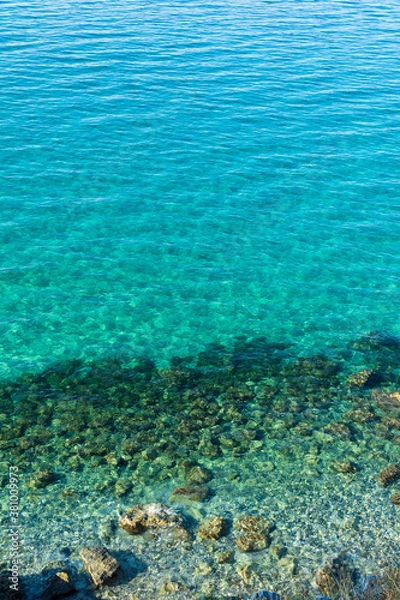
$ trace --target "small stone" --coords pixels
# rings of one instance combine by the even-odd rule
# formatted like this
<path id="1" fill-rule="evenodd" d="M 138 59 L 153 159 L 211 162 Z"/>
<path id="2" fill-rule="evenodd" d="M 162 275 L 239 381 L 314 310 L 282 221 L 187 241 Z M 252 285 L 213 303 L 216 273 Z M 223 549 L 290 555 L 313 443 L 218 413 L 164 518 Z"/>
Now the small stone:
<path id="1" fill-rule="evenodd" d="M 153 529 L 171 527 L 178 527 L 184 529 L 184 522 L 181 516 L 168 506 L 164 504 L 139 504 L 128 510 L 119 521 L 119 526 L 132 535 L 137 535 L 143 532 L 147 529 Z"/>
<path id="2" fill-rule="evenodd" d="M 349 427 L 345 424 L 339 421 L 335 421 L 326 426 L 324 430 L 327 433 L 343 439 L 352 440 L 352 433 Z"/>
<path id="3" fill-rule="evenodd" d="M 116 481 L 115 486 L 115 495 L 119 497 L 124 495 L 131 490 L 133 486 L 132 482 L 128 479 L 121 478 Z"/>
<path id="4" fill-rule="evenodd" d="M 395 505 L 400 505 L 400 493 L 397 493 L 392 496 L 391 495 L 390 501 Z"/>
<path id="5" fill-rule="evenodd" d="M 38 489 L 46 487 L 52 483 L 56 480 L 56 476 L 52 470 L 48 468 L 40 470 L 33 474 L 29 481 L 29 487 Z"/>
<path id="6" fill-rule="evenodd" d="M 336 460 L 338 461 L 334 461 L 329 464 L 329 468 L 337 472 L 342 473 L 350 474 L 354 473 L 358 471 L 358 468 L 356 464 L 348 460 L 342 460 L 344 461 Z"/>
<path id="7" fill-rule="evenodd" d="M 352 421 L 358 423 L 365 423 L 370 422 L 376 420 L 376 415 L 370 410 L 362 408 L 355 408 L 348 411 L 341 416 L 349 421 Z"/>
<path id="8" fill-rule="evenodd" d="M 205 500 L 209 495 L 209 487 L 202 485 L 195 485 L 191 486 L 184 486 L 176 488 L 172 493 L 170 499 L 173 502 L 181 502 L 185 501 L 196 502 L 201 502 Z"/>
<path id="9" fill-rule="evenodd" d="M 111 556 L 107 549 L 103 547 L 86 547 L 79 553 L 86 569 L 90 575 L 96 587 L 104 585 L 116 575 L 120 569 L 120 566 L 117 560 Z"/>
<path id="10" fill-rule="evenodd" d="M 54 600 L 61 597 L 68 595 L 76 590 L 71 581 L 69 574 L 65 571 L 60 571 L 53 576 L 50 581 L 47 587 L 43 593 L 41 597 L 42 600 Z"/>
<path id="11" fill-rule="evenodd" d="M 248 533 L 243 535 L 236 538 L 235 542 L 238 548 L 244 552 L 260 551 L 268 547 L 270 542 L 270 538 L 266 535 L 261 533 Z"/>
<path id="12" fill-rule="evenodd" d="M 210 470 L 198 465 L 192 468 L 187 475 L 187 479 L 190 484 L 201 484 L 209 482 L 213 478 L 213 474 Z"/>
<path id="13" fill-rule="evenodd" d="M 267 548 L 270 544 L 269 532 L 273 529 L 273 524 L 265 518 L 260 516 L 254 515 L 256 516 L 245 516 L 240 518 L 235 522 L 234 527 L 237 531 L 238 530 L 244 533 L 235 539 L 235 542 L 239 549 L 245 552 L 259 551 Z"/>
<path id="14" fill-rule="evenodd" d="M 223 564 L 233 562 L 234 554 L 234 552 L 230 550 L 224 550 L 226 551 L 217 552 L 215 555 L 216 562 L 219 564 Z"/>
<path id="15" fill-rule="evenodd" d="M 373 375 L 373 370 L 368 368 L 355 373 L 351 374 L 348 378 L 345 383 L 348 387 L 355 388 L 359 388 L 363 387 L 368 384 Z"/>
<path id="16" fill-rule="evenodd" d="M 223 517 L 216 517 L 205 520 L 199 528 L 198 533 L 200 538 L 205 539 L 217 540 L 225 534 L 228 528 L 228 524 Z"/>
<path id="17" fill-rule="evenodd" d="M 265 518 L 260 516 L 254 515 L 256 516 L 247 516 L 241 517 L 237 519 L 234 525 L 234 529 L 245 532 L 252 533 L 268 533 L 273 530 L 274 526 L 272 522 Z"/>
<path id="18" fill-rule="evenodd" d="M 176 593 L 180 590 L 182 586 L 177 582 L 169 581 L 165 581 L 167 582 L 164 582 L 160 589 L 160 593 L 163 595 L 171 595 Z"/>
<path id="19" fill-rule="evenodd" d="M 381 471 L 378 477 L 378 484 L 383 487 L 387 487 L 400 479 L 400 465 L 394 464 L 389 465 Z"/>

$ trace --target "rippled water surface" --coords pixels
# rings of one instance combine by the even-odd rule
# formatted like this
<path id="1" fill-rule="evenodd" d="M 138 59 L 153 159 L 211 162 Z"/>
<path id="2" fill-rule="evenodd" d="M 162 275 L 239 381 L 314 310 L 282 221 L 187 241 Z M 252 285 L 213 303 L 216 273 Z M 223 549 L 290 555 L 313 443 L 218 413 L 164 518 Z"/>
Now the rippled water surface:
<path id="1" fill-rule="evenodd" d="M 291 339 L 303 350 L 337 345 L 372 328 L 400 333 L 399 313 L 400 225 L 399 213 L 400 75 L 399 47 L 400 7 L 396 2 L 254 0 L 203 2 L 198 0 L 32 1 L 3 0 L 0 7 L 1 265 L 0 323 L 2 346 L 0 359 L 2 377 L 66 358 L 121 353 L 150 354 L 158 359 L 198 352 L 210 341 L 230 341 L 235 334 L 268 335 L 272 340 Z"/>
<path id="2" fill-rule="evenodd" d="M 171 588 L 173 600 L 196 600 L 229 594 L 246 598 L 262 588 L 287 594 L 295 583 L 299 597 L 315 591 L 314 577 L 325 561 L 344 551 L 357 567 L 358 586 L 364 574 L 383 573 L 399 549 L 400 345 L 400 166 L 400 2 L 300 0 L 0 0 L 0 489 L 9 492 L 8 464 L 19 470 L 20 574 L 30 600 L 41 595 L 55 569 L 66 568 L 86 600 L 90 585 L 79 556 L 84 545 L 105 545 L 122 564 L 123 578 L 114 588 L 96 591 L 94 597 L 151 600 Z M 118 527 L 119 518 L 131 505 L 162 501 L 185 518 L 187 550 L 161 535 L 132 537 Z M 244 514 L 268 519 L 271 530 L 256 549 L 239 541 L 237 524 Z M 226 519 L 225 535 L 214 543 L 201 539 L 199 527 L 216 514 Z M 0 530 L 10 529 L 9 496 L 0 494 Z M 10 559 L 9 539 L 0 538 L 0 597 L 4 588 L 3 562 Z"/>

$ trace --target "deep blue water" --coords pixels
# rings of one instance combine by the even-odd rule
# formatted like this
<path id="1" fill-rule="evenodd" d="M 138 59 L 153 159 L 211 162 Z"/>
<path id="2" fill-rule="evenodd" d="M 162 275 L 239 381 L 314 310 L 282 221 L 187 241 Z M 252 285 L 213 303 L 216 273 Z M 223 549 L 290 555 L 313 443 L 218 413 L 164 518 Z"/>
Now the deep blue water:
<path id="1" fill-rule="evenodd" d="M 291 340 L 304 352 L 345 345 L 349 340 L 374 328 L 400 334 L 399 302 L 400 248 L 400 47 L 400 3 L 394 2 L 327 0 L 245 0 L 204 2 L 199 0 L 51 0 L 35 1 L 2 0 L 0 7 L 0 205 L 1 213 L 0 376 L 8 376 L 65 358 L 118 354 L 149 354 L 161 360 L 198 351 L 211 341 L 229 341 L 236 335 L 267 335 L 273 340 Z"/>

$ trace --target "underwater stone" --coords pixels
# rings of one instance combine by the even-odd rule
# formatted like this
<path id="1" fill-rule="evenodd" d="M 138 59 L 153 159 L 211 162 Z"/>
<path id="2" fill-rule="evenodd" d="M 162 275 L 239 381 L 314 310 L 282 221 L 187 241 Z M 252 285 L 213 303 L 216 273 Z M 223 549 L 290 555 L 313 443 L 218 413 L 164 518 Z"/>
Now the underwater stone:
<path id="1" fill-rule="evenodd" d="M 51 578 L 47 587 L 41 596 L 41 600 L 54 600 L 63 596 L 68 595 L 75 591 L 75 588 L 71 581 L 69 574 L 65 571 L 60 571 Z"/>
<path id="2" fill-rule="evenodd" d="M 234 529 L 240 531 L 247 533 L 268 533 L 274 529 L 274 524 L 266 518 L 256 515 L 252 515 L 248 516 L 244 516 L 237 519 L 234 525 Z"/>
<path id="3" fill-rule="evenodd" d="M 389 465 L 381 471 L 378 477 L 378 484 L 383 487 L 386 487 L 394 483 L 400 479 L 400 465 L 394 464 Z"/>
<path id="4" fill-rule="evenodd" d="M 90 575 L 96 587 L 102 586 L 115 577 L 120 569 L 120 566 L 117 560 L 111 556 L 107 549 L 103 547 L 86 547 L 79 553 L 86 569 Z"/>
<path id="5" fill-rule="evenodd" d="M 54 482 L 56 480 L 56 476 L 51 469 L 47 468 L 46 469 L 35 472 L 32 476 L 29 481 L 29 487 L 34 488 L 43 488 Z"/>
<path id="6" fill-rule="evenodd" d="M 373 389 L 371 392 L 371 397 L 380 407 L 384 409 L 389 410 L 393 408 L 396 409 L 400 408 L 400 391 L 390 392 L 380 389 Z"/>
<path id="7" fill-rule="evenodd" d="M 122 496 L 132 489 L 133 485 L 131 481 L 129 479 L 125 479 L 121 478 L 116 481 L 115 486 L 115 492 L 116 496 Z"/>
<path id="8" fill-rule="evenodd" d="M 213 478 L 213 474 L 210 470 L 199 465 L 192 467 L 187 476 L 188 483 L 200 484 L 209 482 Z"/>
<path id="9" fill-rule="evenodd" d="M 345 385 L 352 388 L 360 388 L 366 386 L 371 379 L 374 373 L 372 369 L 367 368 L 355 373 L 350 375 L 345 382 Z"/>
<path id="10" fill-rule="evenodd" d="M 348 411 L 341 417 L 351 421 L 358 423 L 364 423 L 373 421 L 377 418 L 375 414 L 371 411 L 367 409 L 363 408 L 355 408 Z"/>
<path id="11" fill-rule="evenodd" d="M 344 585 L 350 585 L 354 584 L 355 573 L 346 563 L 344 557 L 340 555 L 324 565 L 317 573 L 315 579 L 316 584 L 324 594 L 329 595 L 340 593 Z"/>
<path id="12" fill-rule="evenodd" d="M 219 516 L 206 520 L 199 528 L 198 533 L 200 538 L 205 539 L 217 540 L 225 534 L 228 528 L 228 525 L 224 518 Z"/>
<path id="13" fill-rule="evenodd" d="M 356 464 L 348 460 L 336 460 L 338 461 L 334 461 L 329 464 L 329 468 L 337 472 L 341 473 L 345 473 L 349 474 L 357 472 L 359 470 Z"/>
<path id="14" fill-rule="evenodd" d="M 179 527 L 185 530 L 184 522 L 181 516 L 175 512 L 168 506 L 164 504 L 139 504 L 128 510 L 119 521 L 119 526 L 132 535 L 138 535 L 147 529 L 151 529 L 171 527 Z"/>
<path id="15" fill-rule="evenodd" d="M 234 552 L 230 550 L 224 550 L 226 551 L 217 552 L 215 555 L 215 559 L 218 564 L 223 564 L 233 562 L 234 556 Z"/>
<path id="16" fill-rule="evenodd" d="M 165 595 L 169 595 L 177 593 L 182 587 L 180 583 L 171 581 L 167 581 L 162 584 L 162 585 L 160 589 L 160 594 Z"/>
<path id="17" fill-rule="evenodd" d="M 343 439 L 352 440 L 352 433 L 349 427 L 343 423 L 338 421 L 334 421 L 325 427 L 324 432 L 334 435 Z"/>
<path id="18" fill-rule="evenodd" d="M 395 494 L 390 498 L 391 503 L 395 504 L 396 505 L 400 505 L 400 492 Z"/>
<path id="19" fill-rule="evenodd" d="M 204 485 L 195 485 L 191 486 L 184 486 L 176 488 L 171 494 L 170 499 L 173 502 L 177 501 L 180 502 L 185 501 L 197 502 L 201 502 L 205 500 L 209 495 L 210 491 L 208 487 Z"/>
<path id="20" fill-rule="evenodd" d="M 260 551 L 268 547 L 270 543 L 270 538 L 266 534 L 260 533 L 247 533 L 240 536 L 235 539 L 235 542 L 238 548 L 243 551 L 246 552 Z"/>

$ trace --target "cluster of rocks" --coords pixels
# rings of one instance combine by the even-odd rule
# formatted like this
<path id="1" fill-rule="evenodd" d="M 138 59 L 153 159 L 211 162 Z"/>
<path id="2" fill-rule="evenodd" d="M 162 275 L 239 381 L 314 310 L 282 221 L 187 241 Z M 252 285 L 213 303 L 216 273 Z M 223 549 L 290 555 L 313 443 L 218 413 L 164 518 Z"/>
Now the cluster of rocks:
<path id="1" fill-rule="evenodd" d="M 146 477 L 151 463 L 151 478 L 153 482 L 180 477 L 178 465 L 184 461 L 213 460 L 225 455 L 240 456 L 272 439 L 302 442 L 317 433 L 321 439 L 355 442 L 367 434 L 380 437 L 395 444 L 400 443 L 400 420 L 394 411 L 399 409 L 399 391 L 393 388 L 400 383 L 392 370 L 400 361 L 400 348 L 384 337 L 372 334 L 356 346 L 357 351 L 368 355 L 374 366 L 354 373 L 345 379 L 342 362 L 320 355 L 290 359 L 290 349 L 285 344 L 271 344 L 264 338 L 237 341 L 232 350 L 215 344 L 194 359 L 173 359 L 168 369 L 158 369 L 151 360 L 141 360 L 133 367 L 114 359 L 89 364 L 73 361 L 62 363 L 40 374 L 27 375 L 0 387 L 0 404 L 6 425 L 0 433 L 0 452 L 5 449 L 16 463 L 23 462 L 25 469 L 33 468 L 29 486 L 36 491 L 42 489 L 60 480 L 49 464 L 62 464 L 68 473 L 92 468 L 103 469 L 105 476 L 97 483 L 96 491 L 112 491 L 117 497 L 127 494 L 138 480 Z M 174 489 L 173 500 L 205 501 L 210 495 L 207 480 L 193 472 L 190 480 Z M 343 462 L 332 467 L 340 473 L 355 473 L 360 466 Z M 341 416 L 332 420 L 328 408 L 347 404 Z"/>

